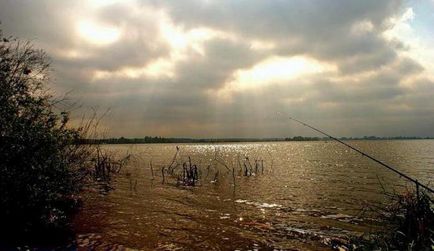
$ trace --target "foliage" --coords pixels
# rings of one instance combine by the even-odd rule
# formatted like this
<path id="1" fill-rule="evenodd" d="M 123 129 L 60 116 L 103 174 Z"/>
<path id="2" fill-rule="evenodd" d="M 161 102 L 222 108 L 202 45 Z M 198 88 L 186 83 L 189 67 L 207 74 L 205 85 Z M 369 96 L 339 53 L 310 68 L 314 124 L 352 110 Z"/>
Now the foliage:
<path id="1" fill-rule="evenodd" d="M 365 236 L 365 238 L 355 239 L 352 241 L 358 247 L 354 250 L 419 250 L 434 250 L 434 206 L 430 195 L 422 191 L 408 190 L 404 192 L 384 192 L 389 199 L 387 203 L 373 207 L 377 214 L 378 219 L 382 222 L 384 229 L 381 233 Z"/>
<path id="2" fill-rule="evenodd" d="M 68 223 L 71 215 L 78 205 L 77 195 L 83 183 L 83 165 L 88 149 L 74 144 L 80 137 L 83 129 L 68 129 L 68 112 L 58 112 L 56 108 L 60 101 L 54 99 L 47 90 L 45 86 L 49 80 L 49 70 L 50 62 L 46 54 L 41 50 L 34 49 L 30 43 L 23 43 L 12 38 L 3 37 L 0 29 L 0 161 L 0 222 L 2 222 L 2 231 L 9 234 L 15 233 L 30 234 L 36 230 L 49 229 L 56 229 Z"/>
<path id="3" fill-rule="evenodd" d="M 387 207 L 386 219 L 391 223 L 392 227 L 391 235 L 388 238 L 389 245 L 394 248 L 405 250 L 431 250 L 434 238 L 434 209 L 431 199 L 428 194 L 421 192 L 418 194 L 415 192 L 408 191 L 402 194 L 394 194 L 393 203 Z"/>

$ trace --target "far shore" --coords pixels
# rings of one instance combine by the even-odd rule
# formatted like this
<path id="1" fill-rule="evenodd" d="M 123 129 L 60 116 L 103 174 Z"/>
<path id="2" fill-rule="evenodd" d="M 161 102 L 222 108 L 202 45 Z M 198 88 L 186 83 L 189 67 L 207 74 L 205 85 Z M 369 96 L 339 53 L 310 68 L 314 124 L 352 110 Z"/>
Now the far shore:
<path id="1" fill-rule="evenodd" d="M 175 138 L 153 137 L 148 136 L 141 138 L 127 138 L 123 137 L 117 138 L 93 139 L 82 139 L 79 143 L 86 144 L 142 144 L 165 143 L 237 143 L 260 142 L 293 142 L 316 141 L 328 141 L 333 140 L 327 137 L 307 137 L 299 136 L 284 138 Z M 389 137 L 366 136 L 362 137 L 340 137 L 339 140 L 368 140 L 372 141 L 381 140 L 427 140 L 434 139 L 434 137 L 407 137 L 403 136 Z"/>

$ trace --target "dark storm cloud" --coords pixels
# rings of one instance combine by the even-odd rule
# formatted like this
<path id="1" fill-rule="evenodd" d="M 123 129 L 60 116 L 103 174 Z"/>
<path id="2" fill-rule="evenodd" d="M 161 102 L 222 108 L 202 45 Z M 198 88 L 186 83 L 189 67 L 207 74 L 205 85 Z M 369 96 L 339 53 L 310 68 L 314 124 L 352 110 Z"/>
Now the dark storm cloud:
<path id="1" fill-rule="evenodd" d="M 194 0 L 196 1 L 156 2 L 167 8 L 175 21 L 194 27 L 198 23 L 217 28 L 222 28 L 241 34 L 254 37 L 261 36 L 271 38 L 286 39 L 288 35 L 293 34 L 302 37 L 326 39 L 348 31 L 354 22 L 369 19 L 375 24 L 381 25 L 385 18 L 396 12 L 400 6 L 400 1 L 381 1 L 371 0 L 363 1 L 327 0 L 287 2 L 288 1 L 266 1 L 254 0 L 232 1 L 228 0 L 220 1 L 208 1 Z"/>
<path id="2" fill-rule="evenodd" d="M 5 32 L 18 37 L 32 40 L 39 44 L 44 44 L 48 47 L 51 45 L 65 44 L 65 47 L 70 46 L 74 41 L 73 35 L 70 31 L 74 20 L 74 10 L 77 8 L 78 2 L 70 1 L 69 2 L 50 0 L 36 1 L 25 1 L 5 0 L 0 2 L 0 20 L 2 23 L 2 28 Z"/>
<path id="3" fill-rule="evenodd" d="M 178 67 L 177 72 L 180 75 L 179 80 L 181 88 L 191 88 L 192 92 L 198 89 L 212 89 L 219 88 L 230 78 L 232 73 L 234 70 L 249 67 L 266 56 L 264 53 L 252 51 L 247 44 L 233 42 L 220 39 L 216 39 L 207 43 L 204 48 L 206 56 L 193 58 Z"/>
<path id="4" fill-rule="evenodd" d="M 252 38 L 266 38 L 275 41 L 279 44 L 278 50 L 280 54 L 292 54 L 296 52 L 300 54 L 310 54 L 318 58 L 326 60 L 338 61 L 344 72 L 349 68 L 353 71 L 371 69 L 375 68 L 391 61 L 396 56 L 394 50 L 378 33 L 384 29 L 386 19 L 398 12 L 401 1 L 346 1 L 340 0 L 320 1 L 301 1 L 289 3 L 285 1 L 198 1 L 179 1 L 166 5 L 172 17 L 179 23 L 194 27 L 199 23 L 219 29 L 226 30 Z M 362 35 L 353 33 L 353 28 L 360 22 L 370 22 L 375 32 L 368 32 Z M 285 43 L 289 40 L 290 44 Z"/>
<path id="5" fill-rule="evenodd" d="M 384 0 L 348 1 L 344 0 L 288 1 L 261 1 L 257 0 L 229 1 L 198 0 L 184 1 L 116 1 L 97 5 L 95 1 L 45 1 L 5 0 L 0 3 L 0 18 L 4 32 L 26 39 L 30 39 L 49 52 L 53 59 L 55 89 L 59 92 L 72 91 L 71 98 L 76 98 L 86 107 L 112 108 L 106 122 L 112 136 L 141 136 L 145 135 L 219 137 L 284 136 L 307 132 L 303 129 L 289 125 L 287 121 L 276 118 L 276 112 L 285 112 L 323 126 L 331 132 L 345 136 L 371 134 L 388 135 L 404 133 L 410 135 L 433 135 L 425 126 L 414 126 L 413 118 L 422 118 L 426 124 L 433 125 L 434 103 L 432 99 L 434 84 L 430 79 L 417 76 L 424 73 L 424 66 L 400 54 L 408 49 L 403 43 L 385 38 L 383 32 L 390 28 L 390 18 L 401 15 L 404 9 L 400 0 Z M 235 73 L 240 70 L 247 70 L 271 56 L 288 58 L 294 56 L 302 56 L 335 66 L 336 70 L 317 73 L 289 80 L 273 81 L 262 85 L 228 89 L 228 84 L 237 80 Z M 118 28 L 119 38 L 108 44 L 91 43 L 79 34 L 78 24 L 87 21 Z M 201 53 L 187 40 L 187 46 L 176 48 L 177 36 L 164 34 L 163 25 L 168 25 L 184 36 L 194 29 L 205 28 L 217 34 L 198 42 Z M 171 74 L 129 76 L 125 72 L 138 70 L 159 60 L 169 62 Z M 273 45 L 258 49 L 253 46 L 255 41 Z M 100 78 L 96 77 L 98 72 L 106 75 Z M 226 95 L 220 95 L 227 89 Z"/>

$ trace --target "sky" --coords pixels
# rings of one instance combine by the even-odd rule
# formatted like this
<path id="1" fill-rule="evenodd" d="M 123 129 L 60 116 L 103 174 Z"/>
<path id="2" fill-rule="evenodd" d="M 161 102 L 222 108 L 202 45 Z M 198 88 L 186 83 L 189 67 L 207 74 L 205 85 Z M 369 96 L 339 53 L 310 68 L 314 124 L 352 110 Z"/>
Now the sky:
<path id="1" fill-rule="evenodd" d="M 290 121 L 287 117 L 292 116 L 321 128 L 337 136 L 434 136 L 434 27 L 434 0 L 305 0 L 193 0 L 189 1 L 125 0 L 0 0 L 0 26 L 5 34 L 32 41 L 35 47 L 44 49 L 51 58 L 52 66 L 50 88 L 59 96 L 65 93 L 81 107 L 72 113 L 75 123 L 93 108 L 101 112 L 110 110 L 101 123 L 108 137 L 141 137 L 146 136 L 213 138 L 224 137 L 285 137 L 298 135 L 319 136 L 313 132 Z"/>

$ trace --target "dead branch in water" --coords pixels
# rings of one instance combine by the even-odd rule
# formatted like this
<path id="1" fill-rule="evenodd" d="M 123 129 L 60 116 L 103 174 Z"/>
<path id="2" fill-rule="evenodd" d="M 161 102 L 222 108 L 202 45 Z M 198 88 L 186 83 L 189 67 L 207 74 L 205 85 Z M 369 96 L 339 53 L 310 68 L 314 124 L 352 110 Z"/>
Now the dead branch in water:
<path id="1" fill-rule="evenodd" d="M 177 145 L 176 147 L 176 151 L 174 156 L 173 157 L 172 161 L 168 166 L 167 171 L 172 174 L 173 174 L 173 170 L 176 166 L 174 167 L 173 165 L 175 164 L 177 157 L 179 153 L 179 149 L 180 149 Z"/>
<path id="2" fill-rule="evenodd" d="M 161 167 L 162 184 L 170 183 L 172 181 L 178 186 L 197 186 L 203 184 L 203 182 L 207 180 L 212 183 L 219 183 L 219 179 L 231 179 L 230 183 L 235 187 L 237 176 L 243 176 L 245 177 L 256 176 L 264 173 L 265 165 L 265 160 L 260 157 L 251 158 L 246 155 L 242 161 L 239 153 L 235 157 L 224 159 L 220 153 L 218 148 L 215 148 L 213 156 L 208 162 L 194 162 L 192 156 L 183 156 L 180 154 L 181 150 L 177 145 L 175 152 L 168 165 Z M 152 179 L 154 179 L 154 174 L 153 170 L 154 164 L 151 159 L 149 163 L 149 167 L 151 171 Z M 212 180 L 208 180 L 209 176 L 211 176 Z M 254 160 L 254 163 L 250 160 Z M 204 168 L 207 170 L 202 170 Z"/>
<path id="3" fill-rule="evenodd" d="M 154 180 L 154 172 L 152 163 L 152 159 L 151 158 L 149 165 L 150 165 L 151 175 L 152 175 L 151 180 Z"/>
<path id="4" fill-rule="evenodd" d="M 162 177 L 162 184 L 165 184 L 165 169 L 164 165 L 161 169 Z"/>
<path id="5" fill-rule="evenodd" d="M 128 155 L 120 159 L 115 159 L 112 154 L 102 151 L 100 147 L 97 147 L 96 157 L 91 160 L 93 163 L 94 168 L 92 172 L 93 178 L 97 181 L 106 181 L 106 182 L 110 181 L 112 174 L 120 172 L 122 168 L 129 160 L 131 155 Z"/>
<path id="6" fill-rule="evenodd" d="M 197 166 L 198 165 L 192 164 L 191 157 L 188 157 L 188 162 L 184 162 L 183 164 L 183 168 L 182 175 L 179 175 L 177 180 L 177 184 L 179 185 L 190 186 L 195 186 L 199 180 L 199 174 Z"/>

